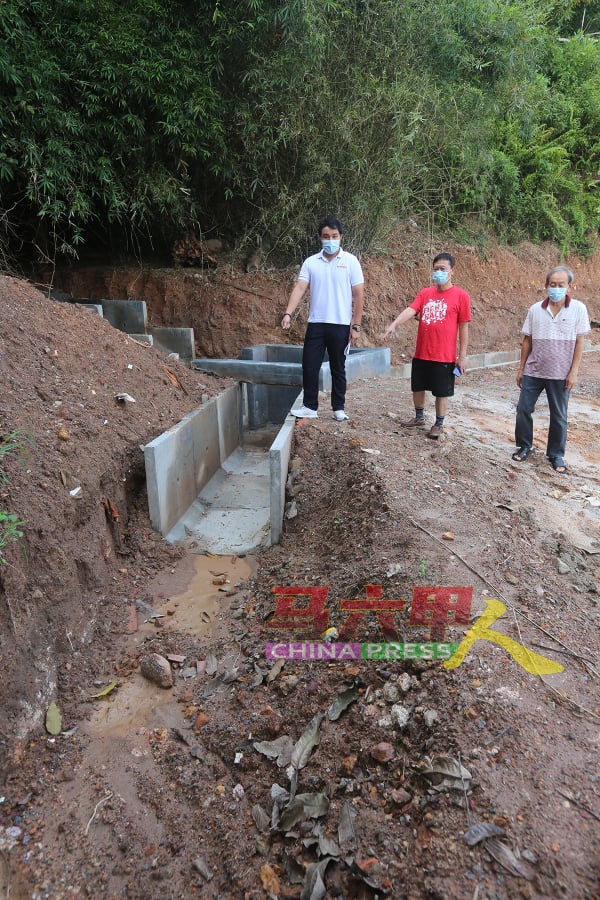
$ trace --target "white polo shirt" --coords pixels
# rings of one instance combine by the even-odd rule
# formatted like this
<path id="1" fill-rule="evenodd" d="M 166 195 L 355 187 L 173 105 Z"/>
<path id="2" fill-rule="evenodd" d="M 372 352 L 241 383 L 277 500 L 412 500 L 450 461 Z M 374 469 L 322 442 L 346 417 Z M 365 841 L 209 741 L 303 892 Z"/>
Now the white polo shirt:
<path id="1" fill-rule="evenodd" d="M 329 262 L 322 251 L 307 258 L 301 268 L 298 279 L 309 283 L 310 297 L 308 322 L 350 325 L 352 318 L 352 287 L 364 283 L 364 276 L 358 259 L 352 254 L 340 248 L 339 253 Z"/>
<path id="2" fill-rule="evenodd" d="M 581 302 L 567 296 L 565 302 L 555 317 L 551 314 L 548 298 L 531 306 L 528 312 L 521 332 L 532 338 L 532 349 L 524 367 L 524 374 L 533 377 L 545 379 L 566 379 L 571 367 L 577 338 L 591 332 L 590 322 L 586 306 Z"/>

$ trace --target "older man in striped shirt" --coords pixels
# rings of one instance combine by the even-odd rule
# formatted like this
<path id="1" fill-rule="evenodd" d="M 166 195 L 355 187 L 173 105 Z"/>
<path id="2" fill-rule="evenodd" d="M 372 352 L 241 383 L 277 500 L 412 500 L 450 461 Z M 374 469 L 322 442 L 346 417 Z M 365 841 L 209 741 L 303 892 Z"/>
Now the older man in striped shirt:
<path id="1" fill-rule="evenodd" d="M 556 472 L 563 474 L 568 472 L 564 459 L 567 434 L 567 411 L 570 392 L 577 382 L 585 335 L 592 331 L 586 306 L 570 296 L 568 290 L 573 281 L 573 273 L 565 266 L 556 266 L 546 276 L 547 297 L 529 308 L 522 330 L 523 337 L 517 383 L 521 390 L 516 415 L 515 438 L 517 449 L 511 457 L 516 461 L 524 461 L 533 451 L 533 414 L 536 403 L 542 391 L 546 392 L 550 414 L 546 454 Z"/>

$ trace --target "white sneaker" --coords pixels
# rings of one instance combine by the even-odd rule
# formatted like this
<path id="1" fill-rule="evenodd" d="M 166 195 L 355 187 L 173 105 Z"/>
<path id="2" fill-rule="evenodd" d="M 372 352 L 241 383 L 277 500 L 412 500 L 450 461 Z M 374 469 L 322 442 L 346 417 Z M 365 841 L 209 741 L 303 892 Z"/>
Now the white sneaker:
<path id="1" fill-rule="evenodd" d="M 335 420 L 340 421 L 348 420 L 349 416 L 346 414 L 344 410 L 338 410 L 334 411 L 333 416 Z"/>
<path id="2" fill-rule="evenodd" d="M 318 418 L 318 414 L 316 410 L 311 409 L 304 406 L 302 406 L 297 409 L 291 410 L 291 414 L 299 418 Z"/>

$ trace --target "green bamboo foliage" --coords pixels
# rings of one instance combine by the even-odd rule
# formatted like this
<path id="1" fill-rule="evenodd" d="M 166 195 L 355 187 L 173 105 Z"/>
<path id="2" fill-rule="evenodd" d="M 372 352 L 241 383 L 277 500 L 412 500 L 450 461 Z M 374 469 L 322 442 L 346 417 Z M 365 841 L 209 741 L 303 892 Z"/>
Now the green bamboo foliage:
<path id="1" fill-rule="evenodd" d="M 529 0 L 249 0 L 168 0 L 3 0 L 0 19 L 0 265 L 9 266 L 20 254 L 56 256 L 88 243 L 168 247 L 173 237 L 188 229 L 222 233 L 236 242 L 260 240 L 277 258 L 296 258 L 309 248 L 316 219 L 333 211 L 345 222 L 351 247 L 362 252 L 380 244 L 388 224 L 409 217 L 455 229 L 479 227 L 513 237 L 547 238 L 586 252 L 596 244 L 599 229 L 600 135 L 600 2 Z"/>

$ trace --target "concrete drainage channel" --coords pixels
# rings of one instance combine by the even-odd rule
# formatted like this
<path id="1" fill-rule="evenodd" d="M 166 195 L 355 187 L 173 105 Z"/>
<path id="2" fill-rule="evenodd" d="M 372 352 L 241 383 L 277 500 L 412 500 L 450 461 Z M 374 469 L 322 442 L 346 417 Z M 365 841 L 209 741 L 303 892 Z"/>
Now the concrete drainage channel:
<path id="1" fill-rule="evenodd" d="M 302 346 L 266 345 L 245 348 L 238 360 L 194 359 L 194 336 L 192 328 L 148 328 L 145 301 L 104 299 L 94 303 L 53 290 L 50 295 L 53 300 L 84 305 L 108 320 L 116 328 L 167 353 L 177 353 L 180 359 L 191 364 L 195 369 L 235 379 L 239 382 L 186 416 L 182 421 L 150 442 L 144 449 L 149 510 L 152 526 L 172 544 L 189 545 L 191 550 L 221 554 L 242 554 L 280 541 L 285 505 L 285 490 L 295 420 L 289 409 L 300 404 Z M 348 381 L 387 373 L 390 367 L 390 348 L 352 349 L 346 363 Z M 325 392 L 332 388 L 327 361 L 321 368 L 319 388 Z"/>
<path id="2" fill-rule="evenodd" d="M 185 417 L 182 421 L 144 447 L 149 510 L 152 526 L 171 543 L 189 545 L 191 550 L 221 554 L 246 554 L 261 546 L 268 546 L 280 541 L 285 505 L 285 490 L 295 420 L 289 410 L 300 404 L 302 347 L 289 345 L 262 345 L 243 349 L 240 359 L 194 359 L 194 330 L 187 328 L 148 328 L 145 301 L 103 300 L 97 303 L 54 294 L 53 299 L 87 305 L 109 320 L 113 326 L 168 353 L 175 352 L 197 370 L 231 378 L 239 382 Z M 390 348 L 353 348 L 347 359 L 347 381 L 387 374 L 390 369 Z M 470 355 L 468 362 L 470 370 L 516 363 L 521 351 L 517 350 Z M 326 361 L 320 370 L 320 391 L 331 390 L 330 370 Z M 395 369 L 399 378 L 410 377 L 410 363 Z"/>
<path id="3" fill-rule="evenodd" d="M 292 406 L 300 404 L 302 348 L 297 346 L 264 345 L 244 349 L 240 360 L 193 359 L 192 366 L 197 370 L 239 379 L 238 383 L 204 405 L 146 446 L 145 453 L 149 509 L 152 524 L 169 542 L 219 554 L 248 552 L 260 546 L 268 546 L 280 541 L 285 505 L 285 490 L 295 419 L 290 413 Z M 347 380 L 383 374 L 390 369 L 390 348 L 353 350 L 347 361 Z M 331 386 L 329 368 L 325 361 L 320 371 L 320 390 L 329 390 Z"/>

